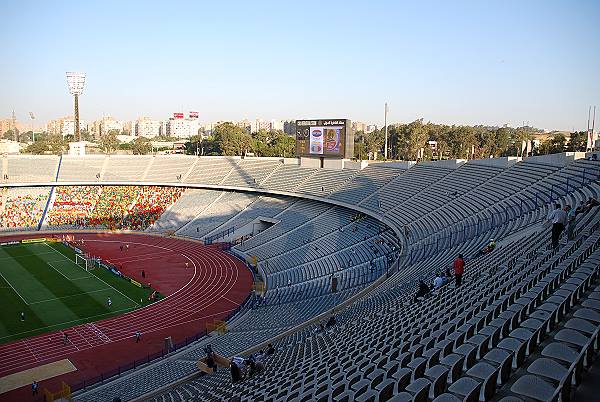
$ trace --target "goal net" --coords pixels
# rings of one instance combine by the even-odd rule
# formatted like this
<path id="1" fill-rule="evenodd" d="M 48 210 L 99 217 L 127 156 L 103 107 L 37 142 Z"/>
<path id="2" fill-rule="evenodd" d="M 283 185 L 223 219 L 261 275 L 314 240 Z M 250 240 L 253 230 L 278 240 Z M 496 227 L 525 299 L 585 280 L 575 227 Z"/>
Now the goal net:
<path id="1" fill-rule="evenodd" d="M 94 267 L 92 266 L 91 265 L 89 259 L 84 256 L 86 255 L 76 254 L 75 255 L 75 260 L 76 264 L 80 266 L 86 270 L 86 271 L 90 271 L 88 270 Z"/>

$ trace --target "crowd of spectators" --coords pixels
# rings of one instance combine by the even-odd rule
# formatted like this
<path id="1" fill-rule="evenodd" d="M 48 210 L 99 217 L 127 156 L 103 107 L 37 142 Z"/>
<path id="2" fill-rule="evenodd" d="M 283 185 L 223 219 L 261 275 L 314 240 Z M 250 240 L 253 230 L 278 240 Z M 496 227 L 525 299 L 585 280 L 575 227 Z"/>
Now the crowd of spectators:
<path id="1" fill-rule="evenodd" d="M 0 196 L 0 228 L 18 228 L 37 227 L 42 217 L 48 197 L 47 193 L 39 194 L 12 194 L 6 192 Z"/>
<path id="2" fill-rule="evenodd" d="M 130 186 L 78 186 L 74 187 L 57 187 L 56 196 L 53 206 L 48 215 L 48 225 L 55 226 L 95 227 L 114 229 L 122 229 L 143 230 L 156 221 L 164 211 L 180 197 L 184 190 L 180 188 L 147 186 L 142 187 Z"/>

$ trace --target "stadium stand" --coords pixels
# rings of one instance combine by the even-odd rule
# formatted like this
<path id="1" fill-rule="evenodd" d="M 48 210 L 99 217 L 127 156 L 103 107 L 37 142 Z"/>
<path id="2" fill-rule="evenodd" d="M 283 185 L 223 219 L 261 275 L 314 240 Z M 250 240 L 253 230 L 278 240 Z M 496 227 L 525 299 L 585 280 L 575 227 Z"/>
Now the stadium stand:
<path id="1" fill-rule="evenodd" d="M 185 180 L 185 177 L 197 160 L 198 158 L 175 155 L 170 156 L 155 156 L 151 168 L 145 177 L 145 180 L 149 182 L 169 182 L 178 181 L 178 176 Z"/>
<path id="2" fill-rule="evenodd" d="M 114 155 L 107 158 L 108 159 L 108 163 L 102 175 L 102 179 L 106 181 L 135 181 L 144 179 L 144 175 L 149 164 L 154 158 L 146 156 L 141 156 L 134 158 L 123 156 Z"/>
<path id="3" fill-rule="evenodd" d="M 8 183 L 13 182 L 17 182 L 21 183 L 26 182 L 46 182 L 55 181 L 56 176 L 59 163 L 59 158 L 55 156 L 6 156 Z"/>
<path id="4" fill-rule="evenodd" d="M 217 158 L 179 159 L 164 176 L 157 167 L 170 165 L 166 158 L 132 164 L 131 170 L 119 170 L 127 158 L 110 160 L 101 181 L 124 174 L 122 181 L 153 180 L 171 183 L 219 185 L 278 190 L 317 198 L 311 199 L 209 190 L 187 190 L 182 194 L 172 193 L 155 224 L 132 226 L 153 231 L 177 230 L 177 235 L 206 239 L 233 241 L 232 252 L 242 258 L 257 261 L 256 274 L 266 282 L 266 290 L 253 294 L 240 313 L 229 320 L 225 334 L 208 336 L 158 361 L 76 394 L 80 401 L 142 398 L 157 401 L 216 400 L 347 401 L 497 401 L 568 400 L 598 355 L 600 326 L 600 281 L 600 208 L 594 207 L 577 216 L 573 239 L 564 238 L 560 249 L 549 249 L 549 228 L 543 222 L 553 201 L 574 206 L 600 194 L 599 162 L 566 157 L 537 157 L 518 162 L 514 160 L 423 163 L 404 169 L 378 164 L 359 170 L 324 170 L 284 164 L 276 160 Z M 195 363 L 205 356 L 204 347 L 209 343 L 221 356 L 248 356 L 265 348 L 268 342 L 275 344 L 276 352 L 265 359 L 265 371 L 233 384 L 226 369 L 201 376 Z M 461 253 L 466 256 L 467 268 L 461 288 L 449 283 L 418 300 L 414 294 L 420 280 L 429 283 Z M 266 229 L 243 236 L 240 229 L 261 217 L 271 220 Z M 144 214 L 143 206 L 163 198 L 140 197 L 134 214 Z M 480 253 L 490 238 L 497 239 L 498 245 L 491 253 Z M 25 168 L 12 180 L 27 182 L 32 173 Z M 331 292 L 331 275 L 339 280 L 338 292 Z M 322 327 L 333 315 L 336 324 Z"/>
<path id="5" fill-rule="evenodd" d="M 160 218 L 146 229 L 147 231 L 168 232 L 175 232 L 190 222 L 217 199 L 221 195 L 221 191 L 212 190 L 188 189 L 183 194 L 178 201 L 167 208 Z"/>
<path id="6" fill-rule="evenodd" d="M 69 228 L 82 228 L 87 227 L 116 229 L 143 230 L 155 222 L 169 205 L 175 202 L 183 192 L 183 188 L 146 186 L 141 187 L 131 186 L 58 186 L 55 191 L 49 212 L 44 223 L 44 228 L 62 229 Z"/>
<path id="7" fill-rule="evenodd" d="M 58 181 L 97 181 L 103 178 L 105 167 L 108 162 L 108 158 L 103 156 L 93 156 L 77 157 L 63 156 L 61 163 L 61 166 Z"/>
<path id="8" fill-rule="evenodd" d="M 49 189 L 39 188 L 4 188 L 0 193 L 0 231 L 27 230 L 37 230 L 49 197 Z"/>
<path id="9" fill-rule="evenodd" d="M 186 225 L 175 233 L 178 235 L 200 239 L 226 222 L 256 200 L 256 196 L 250 194 L 230 192 L 221 192 L 218 197 L 213 200 L 208 206 Z"/>

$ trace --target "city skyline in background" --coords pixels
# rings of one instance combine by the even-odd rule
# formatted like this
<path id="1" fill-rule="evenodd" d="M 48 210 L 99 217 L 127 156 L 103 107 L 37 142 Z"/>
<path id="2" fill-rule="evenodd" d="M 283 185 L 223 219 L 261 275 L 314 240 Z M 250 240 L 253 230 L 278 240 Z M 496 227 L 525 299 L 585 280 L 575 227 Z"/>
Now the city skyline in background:
<path id="1" fill-rule="evenodd" d="M 446 124 L 527 125 L 550 130 L 585 130 L 589 105 L 597 104 L 600 85 L 597 74 L 600 59 L 597 50 L 599 3 L 591 1 L 567 2 L 501 2 L 481 4 L 476 2 L 412 4 L 347 2 L 303 3 L 302 7 L 271 2 L 217 4 L 134 2 L 124 4 L 110 1 L 79 6 L 73 2 L 22 1 L 2 5 L 7 20 L 2 29 L 9 62 L 0 64 L 0 73 L 4 77 L 0 102 L 0 118 L 9 118 L 14 109 L 18 120 L 27 126 L 30 111 L 36 115 L 35 128 L 53 119 L 72 114 L 72 99 L 66 87 L 65 71 L 86 71 L 88 78 L 80 101 L 81 119 L 92 122 L 107 114 L 125 122 L 144 116 L 163 121 L 176 112 L 198 111 L 201 123 L 262 118 L 268 121 L 323 117 L 347 118 L 383 126 L 383 102 L 391 104 L 388 122 L 406 122 L 418 119 Z"/>

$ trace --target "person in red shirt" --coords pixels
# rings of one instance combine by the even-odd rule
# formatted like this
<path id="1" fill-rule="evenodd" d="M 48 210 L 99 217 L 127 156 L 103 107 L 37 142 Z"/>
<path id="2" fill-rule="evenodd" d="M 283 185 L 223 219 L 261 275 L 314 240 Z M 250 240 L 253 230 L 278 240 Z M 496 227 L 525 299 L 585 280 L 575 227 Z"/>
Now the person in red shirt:
<path id="1" fill-rule="evenodd" d="M 457 287 L 461 286 L 462 280 L 462 276 L 464 272 L 464 268 L 465 264 L 462 254 L 459 254 L 457 258 L 454 260 L 453 265 L 454 272 L 455 276 L 455 286 Z"/>

